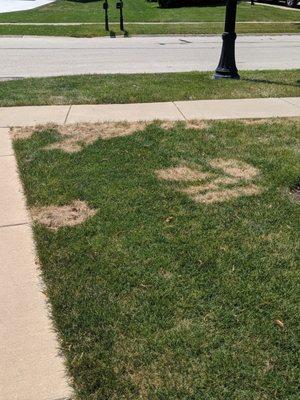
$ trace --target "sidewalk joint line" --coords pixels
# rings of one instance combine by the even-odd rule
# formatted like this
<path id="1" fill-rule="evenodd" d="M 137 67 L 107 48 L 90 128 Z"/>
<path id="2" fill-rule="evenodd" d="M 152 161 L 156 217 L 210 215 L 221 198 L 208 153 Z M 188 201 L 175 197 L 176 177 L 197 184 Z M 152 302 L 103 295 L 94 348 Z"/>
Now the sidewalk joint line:
<path id="1" fill-rule="evenodd" d="M 15 155 L 12 153 L 10 154 L 6 154 L 0 155 L 0 157 L 10 157 Z"/>
<path id="2" fill-rule="evenodd" d="M 172 102 L 172 103 L 176 108 L 180 114 L 181 114 L 185 121 L 187 121 L 186 117 L 185 116 L 181 110 L 180 109 L 175 102 Z"/>
<path id="3" fill-rule="evenodd" d="M 67 122 L 67 120 L 69 116 L 72 106 L 73 105 L 70 105 L 65 118 L 64 123 L 65 125 Z"/>
<path id="4" fill-rule="evenodd" d="M 280 98 L 282 97 L 278 98 L 286 103 L 291 105 L 297 108 L 300 108 L 299 106 L 293 103 L 286 98 Z"/>
<path id="5" fill-rule="evenodd" d="M 9 224 L 5 225 L 0 225 L 0 229 L 3 228 L 14 227 L 26 225 L 29 225 L 29 222 L 26 222 L 22 223 Z"/>

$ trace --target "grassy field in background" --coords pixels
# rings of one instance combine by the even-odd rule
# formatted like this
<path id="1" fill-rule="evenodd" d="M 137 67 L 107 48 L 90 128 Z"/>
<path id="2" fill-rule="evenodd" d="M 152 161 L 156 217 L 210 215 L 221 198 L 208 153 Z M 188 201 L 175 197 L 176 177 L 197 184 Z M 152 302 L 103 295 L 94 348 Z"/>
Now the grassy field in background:
<path id="1" fill-rule="evenodd" d="M 102 104 L 125 103 L 169 101 L 183 100 L 271 97 L 295 97 L 300 95 L 300 81 L 299 76 L 300 70 L 275 71 L 240 71 L 241 80 L 212 80 L 212 72 L 192 72 L 180 73 L 146 74 L 89 75 L 26 79 L 0 82 L 0 106 L 44 105 L 61 104 Z"/>
<path id="2" fill-rule="evenodd" d="M 55 129 L 40 129 L 31 139 L 16 141 L 15 148 L 29 207 L 68 204 L 77 198 L 97 210 L 97 214 L 80 225 L 60 228 L 56 233 L 37 223 L 34 227 L 37 248 L 47 292 L 53 308 L 53 316 L 78 400 L 166 400 L 221 400 L 228 399 L 251 400 L 295 400 L 299 398 L 297 329 L 299 324 L 297 288 L 299 258 L 299 206 L 288 191 L 290 187 L 299 183 L 299 121 L 276 120 L 255 123 L 229 122 L 209 122 L 200 129 L 181 123 L 167 129 L 155 123 L 129 136 L 97 141 L 87 146 L 81 142 L 82 150 L 71 154 L 60 150 L 44 150 L 48 146 L 64 140 Z M 214 159 L 236 159 L 247 163 L 259 172 L 252 183 L 260 187 L 260 194 L 207 204 L 196 202 L 183 192 L 192 182 L 159 180 L 155 171 L 183 165 L 218 175 L 221 171 L 210 166 Z"/>
<path id="3" fill-rule="evenodd" d="M 56 36 L 86 37 L 109 36 L 105 30 L 103 24 L 98 25 L 61 26 L 57 26 L 9 25 L 0 26 L 0 35 L 11 35 Z M 155 35 L 178 34 L 193 34 L 197 35 L 204 34 L 221 34 L 224 25 L 222 22 L 212 23 L 207 23 L 200 24 L 156 25 L 147 24 L 143 25 L 137 24 L 125 24 L 126 31 L 129 36 L 136 35 Z M 280 24 L 275 23 L 269 24 L 259 24 L 261 23 L 248 24 L 238 23 L 236 31 L 239 34 L 267 34 L 290 33 L 300 33 L 300 23 L 292 22 Z M 117 35 L 124 35 L 119 29 L 119 24 L 110 24 L 110 30 Z"/>
<path id="4" fill-rule="evenodd" d="M 59 0 L 55 2 L 33 10 L 10 13 L 0 14 L 0 22 L 98 22 L 103 20 L 103 16 L 102 1 L 80 2 L 65 0 Z M 224 19 L 224 6 L 185 7 L 181 8 L 162 9 L 158 7 L 157 3 L 143 0 L 126 0 L 124 3 L 124 15 L 126 21 L 137 22 L 146 22 L 157 21 L 155 22 L 182 21 L 191 22 L 195 21 L 212 22 L 222 22 Z M 261 5 L 255 7 L 243 2 L 238 5 L 238 21 L 292 21 L 299 22 L 299 12 L 292 10 L 283 10 Z M 119 12 L 115 8 L 115 3 L 110 1 L 110 6 L 109 13 L 111 21 L 119 21 Z"/>
<path id="5" fill-rule="evenodd" d="M 12 13 L 0 14 L 0 22 L 11 22 L 34 23 L 95 22 L 100 24 L 96 26 L 65 27 L 29 26 L 0 26 L 0 35 L 30 35 L 101 36 L 106 34 L 103 28 L 104 17 L 102 7 L 102 2 L 98 1 L 86 2 L 80 2 L 64 0 L 60 0 L 54 3 L 32 10 Z M 224 6 L 202 7 L 191 7 L 167 9 L 160 9 L 156 3 L 139 0 L 126 0 L 124 10 L 125 22 L 209 22 L 209 24 L 184 26 L 184 25 L 159 26 L 151 25 L 127 25 L 126 29 L 132 34 L 203 34 L 211 34 L 223 32 Z M 253 25 L 243 24 L 238 25 L 238 33 L 300 33 L 300 19 L 299 12 L 291 10 L 284 10 L 263 6 L 252 6 L 246 3 L 241 3 L 238 7 L 237 19 L 239 22 L 248 21 L 261 22 L 259 21 L 275 22 L 266 26 L 258 23 Z M 110 21 L 119 21 L 118 12 L 112 2 L 110 10 Z M 276 22 L 287 22 L 283 24 L 274 24 Z M 112 29 L 117 29 L 115 25 Z"/>

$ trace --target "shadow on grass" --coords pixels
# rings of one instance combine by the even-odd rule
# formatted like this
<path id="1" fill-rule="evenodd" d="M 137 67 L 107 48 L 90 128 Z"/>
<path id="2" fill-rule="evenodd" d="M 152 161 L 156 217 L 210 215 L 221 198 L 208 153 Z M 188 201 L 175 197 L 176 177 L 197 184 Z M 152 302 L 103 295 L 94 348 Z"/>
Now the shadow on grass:
<path id="1" fill-rule="evenodd" d="M 275 85 L 295 87 L 300 87 L 300 80 L 297 80 L 294 84 L 290 83 L 285 83 L 280 81 L 276 81 L 265 79 L 247 78 L 241 78 L 241 81 L 256 83 L 273 84 Z"/>

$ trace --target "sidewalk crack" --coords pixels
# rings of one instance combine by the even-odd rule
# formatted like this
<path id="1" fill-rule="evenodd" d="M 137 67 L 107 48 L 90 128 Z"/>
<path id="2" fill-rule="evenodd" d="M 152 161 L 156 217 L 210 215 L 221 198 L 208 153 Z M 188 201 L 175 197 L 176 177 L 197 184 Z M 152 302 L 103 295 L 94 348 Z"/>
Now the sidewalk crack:
<path id="1" fill-rule="evenodd" d="M 0 225 L 0 229 L 3 228 L 14 227 L 18 226 L 29 225 L 29 222 L 26 222 L 22 223 L 18 223 L 12 224 Z"/>
<path id="2" fill-rule="evenodd" d="M 66 116 L 64 122 L 65 125 L 66 123 L 68 118 L 72 107 L 72 105 L 70 105 Z"/>
<path id="3" fill-rule="evenodd" d="M 180 109 L 175 102 L 172 102 L 172 103 L 176 108 L 180 114 L 181 114 L 185 121 L 187 121 L 186 117 L 185 116 L 181 110 Z"/>
<path id="4" fill-rule="evenodd" d="M 284 102 L 293 106 L 297 108 L 300 108 L 299 106 L 290 101 L 286 98 L 281 98 L 280 96 L 280 100 L 284 101 Z"/>

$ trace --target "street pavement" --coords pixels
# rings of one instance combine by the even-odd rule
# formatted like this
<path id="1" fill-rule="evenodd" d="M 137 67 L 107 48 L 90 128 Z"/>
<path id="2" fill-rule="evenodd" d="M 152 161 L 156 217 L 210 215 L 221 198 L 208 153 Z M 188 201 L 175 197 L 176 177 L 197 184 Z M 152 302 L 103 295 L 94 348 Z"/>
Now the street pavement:
<path id="1" fill-rule="evenodd" d="M 0 0 L 0 13 L 12 12 L 32 9 L 52 2 L 56 0 Z"/>
<path id="2" fill-rule="evenodd" d="M 107 38 L 33 37 L 2 37 L 0 45 L 0 79 L 86 74 L 97 73 L 147 73 L 197 71 L 213 71 L 218 63 L 221 47 L 221 36 L 166 36 L 121 38 Z M 236 45 L 236 58 L 238 68 L 246 70 L 281 69 L 292 69 L 300 67 L 300 35 L 257 36 L 239 36 Z"/>

